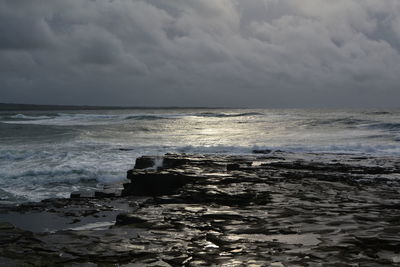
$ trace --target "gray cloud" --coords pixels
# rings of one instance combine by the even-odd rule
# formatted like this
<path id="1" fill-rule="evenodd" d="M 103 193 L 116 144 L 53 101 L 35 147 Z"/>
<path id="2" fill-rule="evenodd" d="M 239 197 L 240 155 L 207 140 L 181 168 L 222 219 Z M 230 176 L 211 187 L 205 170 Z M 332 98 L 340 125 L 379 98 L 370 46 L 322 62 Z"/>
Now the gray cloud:
<path id="1" fill-rule="evenodd" d="M 323 106 L 398 106 L 400 73 L 400 2 L 396 0 L 339 0 L 335 1 L 313 0 L 183 0 L 170 1 L 154 0 L 68 0 L 39 0 L 35 1 L 5 0 L 0 2 L 0 102 L 79 104 L 147 105 L 292 107 Z"/>

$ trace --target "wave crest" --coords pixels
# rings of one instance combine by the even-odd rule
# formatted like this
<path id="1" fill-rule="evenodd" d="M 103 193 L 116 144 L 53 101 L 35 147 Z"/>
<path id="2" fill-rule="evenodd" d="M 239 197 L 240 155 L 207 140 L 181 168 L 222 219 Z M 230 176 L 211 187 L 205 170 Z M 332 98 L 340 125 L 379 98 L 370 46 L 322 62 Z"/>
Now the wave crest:
<path id="1" fill-rule="evenodd" d="M 50 119 L 54 117 L 47 116 L 45 115 L 33 116 L 21 114 L 18 114 L 11 116 L 8 118 L 19 120 L 37 120 Z"/>
<path id="2" fill-rule="evenodd" d="M 265 114 L 256 112 L 238 113 L 218 113 L 208 112 L 204 112 L 202 113 L 198 113 L 193 116 L 204 117 L 214 117 L 218 118 L 231 117 L 238 117 L 259 116 L 263 115 Z"/>

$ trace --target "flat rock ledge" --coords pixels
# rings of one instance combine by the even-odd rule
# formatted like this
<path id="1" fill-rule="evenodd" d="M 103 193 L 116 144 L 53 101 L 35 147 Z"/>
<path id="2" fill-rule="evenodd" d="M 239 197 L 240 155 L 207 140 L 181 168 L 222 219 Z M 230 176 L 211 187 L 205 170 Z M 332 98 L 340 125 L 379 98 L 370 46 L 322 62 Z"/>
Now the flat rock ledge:
<path id="1" fill-rule="evenodd" d="M 51 199 L 36 203 L 0 206 L 0 254 L 0 266 L 276 266 L 400 266 L 400 158 L 386 157 L 376 157 L 342 154 L 295 154 L 278 151 L 257 151 L 250 155 L 205 155 L 167 154 L 162 157 L 145 156 L 138 158 L 134 169 L 128 171 L 126 183 L 112 186 L 101 191 L 72 193 L 70 199 Z M 37 226 L 33 225 L 34 216 L 41 216 L 43 222 Z"/>

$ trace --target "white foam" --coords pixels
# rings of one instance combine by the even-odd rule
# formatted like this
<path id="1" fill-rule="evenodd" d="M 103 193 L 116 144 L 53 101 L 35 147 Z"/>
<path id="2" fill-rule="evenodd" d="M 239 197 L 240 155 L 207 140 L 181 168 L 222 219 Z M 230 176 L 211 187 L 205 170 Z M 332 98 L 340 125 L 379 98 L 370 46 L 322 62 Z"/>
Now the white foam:
<path id="1" fill-rule="evenodd" d="M 160 156 L 167 152 L 242 154 L 250 154 L 254 150 L 281 150 L 291 152 L 356 153 L 365 153 L 377 155 L 400 155 L 399 133 L 393 125 L 400 120 L 400 115 L 393 115 L 388 119 L 385 114 L 384 120 L 372 115 L 343 112 L 324 113 L 299 111 L 220 110 L 174 110 L 168 111 L 156 110 L 142 111 L 88 111 L 70 112 L 41 115 L 21 114 L 2 116 L 2 120 L 8 123 L 25 124 L 20 132 L 14 125 L 0 124 L 1 130 L 0 155 L 0 187 L 6 191 L 3 198 L 9 198 L 9 194 L 30 200 L 39 200 L 47 197 L 68 196 L 71 191 L 94 188 L 97 183 L 112 183 L 125 179 L 127 170 L 132 168 L 136 157 L 143 155 L 151 155 Z M 390 131 L 381 127 L 363 127 L 364 121 L 376 121 L 377 125 L 390 126 Z M 130 148 L 122 151 L 117 148 Z M 63 127 L 47 127 L 54 125 Z M 156 167 L 162 163 L 157 161 Z M 30 128 L 29 124 L 37 125 Z M 6 135 L 9 128 L 10 134 Z"/>
<path id="2" fill-rule="evenodd" d="M 111 114 L 85 113 L 58 113 L 53 116 L 33 116 L 21 114 L 17 114 L 10 117 L 17 120 L 3 120 L 2 123 L 13 124 L 24 124 L 47 125 L 97 125 L 121 123 L 125 123 L 126 120 L 144 120 L 167 119 L 171 119 L 194 118 L 198 117 L 226 119 L 226 118 L 247 117 L 251 117 L 264 115 L 263 113 L 257 112 L 200 112 L 178 113 L 174 112 L 168 113 L 161 113 L 150 112 L 146 113 Z"/>
<path id="3" fill-rule="evenodd" d="M 21 114 L 17 114 L 13 116 L 11 116 L 11 118 L 16 119 L 35 120 L 50 119 L 53 117 L 45 116 L 32 116 Z"/>

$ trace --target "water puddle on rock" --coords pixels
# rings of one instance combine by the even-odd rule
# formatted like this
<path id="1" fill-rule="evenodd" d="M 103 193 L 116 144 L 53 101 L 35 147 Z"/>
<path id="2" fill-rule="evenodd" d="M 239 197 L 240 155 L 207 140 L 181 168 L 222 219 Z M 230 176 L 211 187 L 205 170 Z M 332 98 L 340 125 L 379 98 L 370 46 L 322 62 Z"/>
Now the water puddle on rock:
<path id="1" fill-rule="evenodd" d="M 276 242 L 294 245 L 299 244 L 307 246 L 312 246 L 317 245 L 321 242 L 319 239 L 320 236 L 316 234 L 297 234 L 279 235 L 275 235 L 253 234 L 240 234 L 238 235 L 230 235 L 226 238 L 231 241 L 246 240 L 256 242 L 260 242 L 264 241 L 269 242 Z"/>
<path id="2" fill-rule="evenodd" d="M 107 221 L 105 222 L 100 222 L 90 223 L 80 226 L 67 229 L 68 230 L 80 231 L 83 230 L 105 230 L 109 228 L 115 224 L 115 221 L 107 222 Z"/>
<path id="3" fill-rule="evenodd" d="M 61 230 L 86 230 L 91 229 L 95 230 L 100 229 L 104 229 L 114 224 L 116 215 L 116 211 L 110 211 L 108 212 L 103 212 L 101 217 L 97 218 L 92 216 L 80 217 L 78 222 L 74 222 L 75 217 L 61 216 L 58 214 L 47 212 L 38 212 L 20 213 L 12 212 L 4 214 L 0 214 L 0 221 L 8 222 L 21 229 L 36 232 L 55 232 Z"/>

